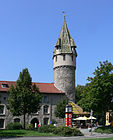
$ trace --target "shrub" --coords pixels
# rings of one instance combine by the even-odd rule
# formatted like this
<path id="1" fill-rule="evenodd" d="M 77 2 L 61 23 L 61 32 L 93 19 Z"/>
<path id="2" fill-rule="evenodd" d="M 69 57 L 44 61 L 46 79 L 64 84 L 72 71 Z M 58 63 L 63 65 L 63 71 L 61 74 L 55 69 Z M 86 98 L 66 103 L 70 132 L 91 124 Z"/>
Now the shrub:
<path id="1" fill-rule="evenodd" d="M 57 121 L 53 119 L 54 120 L 51 120 L 52 123 L 50 124 L 57 124 Z"/>
<path id="2" fill-rule="evenodd" d="M 57 128 L 55 126 L 51 125 L 42 125 L 44 126 L 40 126 L 38 129 L 39 132 L 44 133 L 54 133 L 54 130 Z"/>
<path id="3" fill-rule="evenodd" d="M 52 125 L 43 125 L 45 126 L 40 126 L 38 130 L 39 132 L 44 133 L 53 133 L 57 135 L 64 136 L 83 136 L 83 135 L 78 129 L 74 128 L 66 127 L 67 126 L 62 126 L 56 127 Z"/>
<path id="4" fill-rule="evenodd" d="M 33 124 L 28 124 L 26 128 L 26 129 L 30 130 L 34 129 L 34 128 Z"/>
<path id="5" fill-rule="evenodd" d="M 60 127 L 56 127 L 56 130 L 55 128 L 54 133 L 62 136 L 83 136 L 83 135 L 78 129 L 74 128 L 67 127 L 65 126 L 58 126 Z"/>
<path id="6" fill-rule="evenodd" d="M 21 124 L 17 122 L 13 122 L 15 123 L 9 123 L 6 127 L 6 129 L 14 130 L 17 129 L 22 129 L 23 128 Z"/>
<path id="7" fill-rule="evenodd" d="M 105 126 L 103 127 L 97 127 L 99 128 L 95 129 L 95 132 L 100 133 L 105 133 L 112 134 L 113 132 L 113 127 L 109 126 Z"/>
<path id="8" fill-rule="evenodd" d="M 73 130 L 72 135 L 73 136 L 83 136 L 83 132 L 82 134 L 80 130 L 76 128 L 72 128 L 72 132 Z"/>

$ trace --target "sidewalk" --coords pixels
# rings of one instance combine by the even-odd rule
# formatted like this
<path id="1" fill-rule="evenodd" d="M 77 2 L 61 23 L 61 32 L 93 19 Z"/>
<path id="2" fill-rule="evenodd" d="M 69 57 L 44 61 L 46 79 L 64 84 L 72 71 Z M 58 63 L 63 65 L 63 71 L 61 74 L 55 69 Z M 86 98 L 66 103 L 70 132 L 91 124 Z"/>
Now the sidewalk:
<path id="1" fill-rule="evenodd" d="M 89 130 L 87 129 L 78 129 L 84 134 L 83 138 L 80 139 L 91 138 L 113 138 L 113 134 L 107 134 L 103 133 L 105 134 L 99 133 L 94 132 L 94 128 L 92 128 L 92 133 L 87 131 Z"/>

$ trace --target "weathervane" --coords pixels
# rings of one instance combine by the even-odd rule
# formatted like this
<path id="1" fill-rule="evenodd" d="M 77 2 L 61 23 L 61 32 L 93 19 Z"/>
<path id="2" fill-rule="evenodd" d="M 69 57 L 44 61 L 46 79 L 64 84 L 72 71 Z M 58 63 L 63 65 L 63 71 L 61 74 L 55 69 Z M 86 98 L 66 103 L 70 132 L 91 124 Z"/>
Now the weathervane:
<path id="1" fill-rule="evenodd" d="M 65 19 L 66 14 L 65 13 L 67 12 L 63 11 L 62 12 L 64 15 L 64 21 Z"/>

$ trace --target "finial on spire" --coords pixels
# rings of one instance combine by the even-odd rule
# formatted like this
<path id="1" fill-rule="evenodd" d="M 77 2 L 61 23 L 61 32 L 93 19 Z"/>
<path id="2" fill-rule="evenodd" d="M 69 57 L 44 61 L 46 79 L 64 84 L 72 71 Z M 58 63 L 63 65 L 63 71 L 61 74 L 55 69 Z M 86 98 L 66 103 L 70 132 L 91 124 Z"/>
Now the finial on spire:
<path id="1" fill-rule="evenodd" d="M 63 11 L 62 12 L 64 15 L 64 21 L 65 19 L 66 14 L 65 13 L 67 12 Z"/>

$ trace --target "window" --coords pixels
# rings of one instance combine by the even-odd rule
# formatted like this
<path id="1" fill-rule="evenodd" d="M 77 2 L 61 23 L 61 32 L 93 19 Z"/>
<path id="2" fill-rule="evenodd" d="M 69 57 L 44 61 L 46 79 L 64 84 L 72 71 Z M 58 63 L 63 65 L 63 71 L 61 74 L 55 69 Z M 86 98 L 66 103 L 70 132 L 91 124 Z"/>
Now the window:
<path id="1" fill-rule="evenodd" d="M 0 119 L 0 129 L 4 128 L 4 119 Z"/>
<path id="2" fill-rule="evenodd" d="M 65 55 L 63 55 L 63 59 L 65 62 Z"/>
<path id="3" fill-rule="evenodd" d="M 8 88 L 9 87 L 8 84 L 2 84 L 2 88 Z"/>
<path id="4" fill-rule="evenodd" d="M 59 37 L 59 44 L 61 47 L 61 39 Z"/>
<path id="5" fill-rule="evenodd" d="M 44 96 L 44 103 L 47 103 L 48 101 L 48 97 L 46 96 Z"/>
<path id="6" fill-rule="evenodd" d="M 44 118 L 44 125 L 48 125 L 49 123 L 49 118 Z"/>
<path id="7" fill-rule="evenodd" d="M 14 122 L 18 122 L 19 124 L 20 120 L 19 118 L 15 118 L 14 121 Z"/>
<path id="8" fill-rule="evenodd" d="M 72 62 L 73 60 L 73 54 L 72 56 Z"/>
<path id="9" fill-rule="evenodd" d="M 49 107 L 50 106 L 46 105 L 44 107 L 44 114 L 48 114 L 49 112 Z"/>
<path id="10" fill-rule="evenodd" d="M 55 60 L 57 63 L 57 57 L 56 55 Z"/>
<path id="11" fill-rule="evenodd" d="M 0 115 L 4 114 L 4 105 L 0 105 Z"/>
<path id="12" fill-rule="evenodd" d="M 7 100 L 6 96 L 5 98 L 4 96 L 4 100 Z"/>

